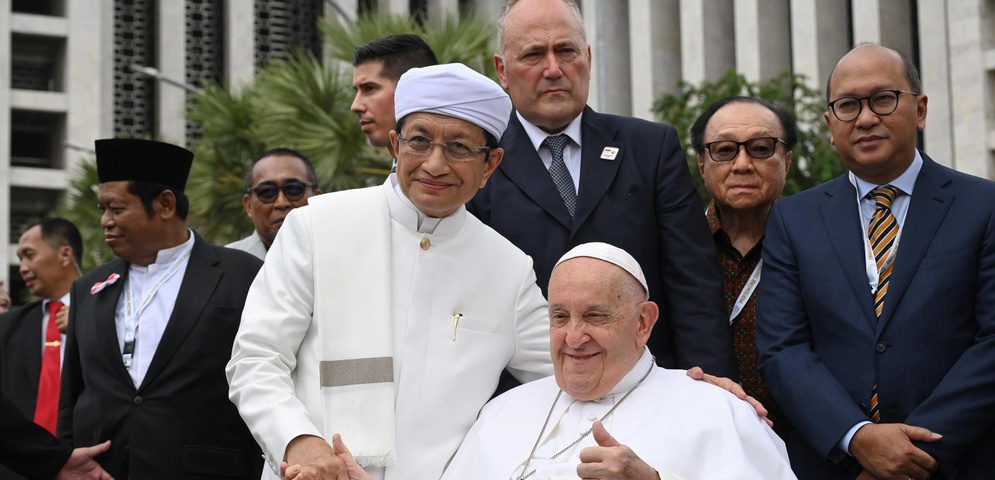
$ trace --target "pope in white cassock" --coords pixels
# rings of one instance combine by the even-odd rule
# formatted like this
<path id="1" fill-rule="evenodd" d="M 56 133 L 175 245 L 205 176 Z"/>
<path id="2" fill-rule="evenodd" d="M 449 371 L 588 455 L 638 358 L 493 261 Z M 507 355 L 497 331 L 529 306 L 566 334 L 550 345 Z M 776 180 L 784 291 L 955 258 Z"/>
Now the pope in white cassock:
<path id="1" fill-rule="evenodd" d="M 550 348 L 556 376 L 519 386 L 487 404 L 442 478 L 448 480 L 485 479 L 675 479 L 793 479 L 784 444 L 748 404 L 722 389 L 687 377 L 684 372 L 657 367 L 645 345 L 658 316 L 658 307 L 647 299 L 645 277 L 637 262 L 625 251 L 605 243 L 588 243 L 576 247 L 564 255 L 553 269 L 549 289 Z"/>
<path id="2" fill-rule="evenodd" d="M 382 186 L 320 195 L 289 214 L 249 292 L 227 370 L 231 397 L 274 470 L 264 468 L 263 477 L 276 478 L 275 468 L 285 459 L 309 480 L 345 478 L 345 464 L 328 443 L 340 433 L 358 462 L 376 479 L 438 479 L 497 384 L 505 366 L 523 383 L 551 375 L 545 299 L 536 285 L 530 258 L 463 208 L 503 159 L 498 143 L 511 115 L 511 101 L 498 84 L 462 65 L 450 64 L 409 70 L 397 83 L 395 105 L 397 128 L 389 135 L 398 158 L 397 171 Z"/>

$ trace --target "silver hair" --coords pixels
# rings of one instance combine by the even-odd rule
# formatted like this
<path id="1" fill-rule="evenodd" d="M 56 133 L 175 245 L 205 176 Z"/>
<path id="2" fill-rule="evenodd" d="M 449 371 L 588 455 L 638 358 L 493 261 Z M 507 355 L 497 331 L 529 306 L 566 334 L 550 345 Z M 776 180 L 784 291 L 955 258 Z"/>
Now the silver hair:
<path id="1" fill-rule="evenodd" d="M 504 5 L 499 15 L 497 22 L 498 48 L 501 55 L 504 55 L 504 32 L 506 25 L 506 20 L 510 10 L 521 0 L 508 0 Z M 574 16 L 580 29 L 581 35 L 586 44 L 586 33 L 584 29 L 583 19 L 580 8 L 577 2 L 573 0 L 562 0 L 570 9 Z"/>

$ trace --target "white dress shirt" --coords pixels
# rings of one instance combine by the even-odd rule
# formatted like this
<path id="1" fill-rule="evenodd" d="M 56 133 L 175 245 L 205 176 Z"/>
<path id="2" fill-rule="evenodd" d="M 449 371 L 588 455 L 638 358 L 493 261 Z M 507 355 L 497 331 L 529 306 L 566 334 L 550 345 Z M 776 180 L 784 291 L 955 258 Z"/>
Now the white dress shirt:
<path id="1" fill-rule="evenodd" d="M 139 312 L 133 358 L 129 373 L 136 387 L 140 386 L 143 379 L 154 356 L 173 310 L 189 259 L 187 253 L 192 250 L 195 237 L 188 229 L 189 239 L 181 245 L 159 251 L 155 262 L 147 266 L 129 264 L 129 270 L 125 285 L 115 311 L 115 324 L 119 347 L 123 353 L 125 344 L 128 288 L 132 291 L 134 304 L 136 309 L 143 301 L 175 261 L 179 261 L 178 270 L 161 284 L 145 308 Z"/>
<path id="2" fill-rule="evenodd" d="M 573 180 L 575 191 L 579 191 L 579 182 L 581 170 L 582 147 L 581 130 L 583 111 L 558 134 L 564 134 L 570 138 L 572 142 L 567 142 L 564 148 L 564 162 Z M 551 135 L 526 120 L 516 111 L 517 116 L 530 140 L 543 162 L 546 169 L 550 169 L 552 162 L 551 152 L 542 142 Z"/>

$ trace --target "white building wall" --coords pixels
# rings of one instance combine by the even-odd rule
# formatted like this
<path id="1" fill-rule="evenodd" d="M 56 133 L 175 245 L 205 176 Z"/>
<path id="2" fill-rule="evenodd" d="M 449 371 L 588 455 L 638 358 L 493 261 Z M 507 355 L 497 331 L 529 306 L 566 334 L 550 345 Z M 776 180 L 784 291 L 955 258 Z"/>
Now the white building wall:
<path id="1" fill-rule="evenodd" d="M 992 153 L 995 148 L 995 24 L 990 17 L 995 0 L 650 0 L 579 0 L 593 57 L 590 103 L 597 110 L 652 119 L 651 104 L 663 92 L 675 92 L 680 79 L 694 84 L 715 79 L 733 67 L 752 81 L 764 80 L 788 68 L 806 76 L 810 85 L 821 90 L 831 69 L 854 42 L 878 41 L 918 58 L 929 111 L 924 139 L 925 150 L 937 161 L 976 175 L 995 178 Z M 65 142 L 91 149 L 93 140 L 113 135 L 113 0 L 66 0 L 66 17 L 9 14 L 13 0 L 0 0 L 0 58 L 12 58 L 12 31 L 66 39 L 64 92 L 11 91 L 11 62 L 0 62 L 0 125 L 10 125 L 12 108 L 65 113 Z M 11 185 L 61 189 L 69 178 L 64 171 L 10 167 L 10 128 L 0 128 L 0 257 L 16 262 L 10 243 Z M 226 78 L 235 86 L 250 80 L 254 74 L 254 2 L 246 0 L 225 1 L 226 34 L 225 43 Z M 184 1 L 158 1 L 158 66 L 164 77 L 185 79 Z M 186 91 L 161 82 L 157 83 L 158 134 L 170 141 L 184 143 Z M 428 0 L 429 21 L 436 21 L 459 8 L 460 0 Z M 478 0 L 471 2 L 479 17 L 495 22 L 504 0 Z M 402 14 L 409 12 L 410 0 L 379 0 L 381 11 Z M 71 171 L 83 156 L 73 149 L 59 151 L 61 165 Z M 335 0 L 341 8 L 355 12 L 360 0 Z M 0 279 L 8 280 L 8 269 L 1 269 Z"/>

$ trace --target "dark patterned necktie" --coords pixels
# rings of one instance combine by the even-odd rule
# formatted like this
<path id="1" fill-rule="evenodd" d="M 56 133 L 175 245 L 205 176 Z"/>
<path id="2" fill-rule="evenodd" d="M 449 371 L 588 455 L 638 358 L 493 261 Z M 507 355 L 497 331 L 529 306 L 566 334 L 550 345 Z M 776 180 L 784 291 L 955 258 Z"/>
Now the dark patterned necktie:
<path id="1" fill-rule="evenodd" d="M 899 188 L 889 185 L 873 189 L 869 196 L 876 201 L 876 207 L 868 228 L 868 238 L 877 266 L 879 278 L 874 300 L 875 315 L 879 318 L 883 310 L 884 300 L 888 290 L 890 276 L 893 269 L 894 261 L 887 261 L 891 256 L 899 230 L 899 225 L 891 209 L 893 201 L 900 192 Z M 876 423 L 880 422 L 880 413 L 876 382 L 872 389 L 869 412 L 872 421 Z"/>
<path id="2" fill-rule="evenodd" d="M 572 178 L 565 164 L 564 157 L 564 149 L 570 138 L 563 134 L 549 136 L 542 142 L 551 152 L 552 161 L 549 170 L 552 179 L 558 190 L 571 217 L 573 217 L 576 209 L 577 196 Z"/>

